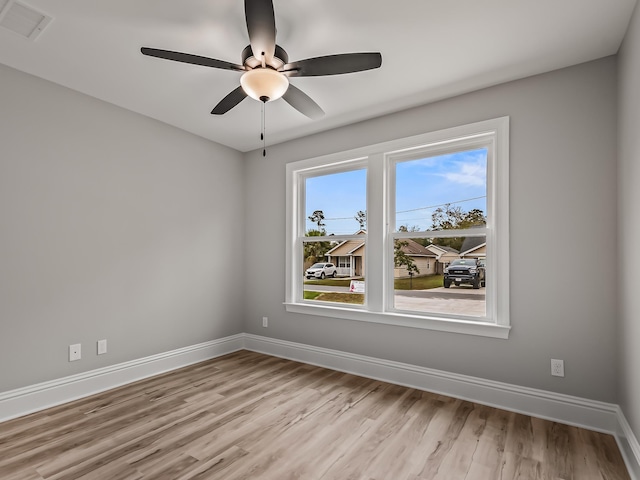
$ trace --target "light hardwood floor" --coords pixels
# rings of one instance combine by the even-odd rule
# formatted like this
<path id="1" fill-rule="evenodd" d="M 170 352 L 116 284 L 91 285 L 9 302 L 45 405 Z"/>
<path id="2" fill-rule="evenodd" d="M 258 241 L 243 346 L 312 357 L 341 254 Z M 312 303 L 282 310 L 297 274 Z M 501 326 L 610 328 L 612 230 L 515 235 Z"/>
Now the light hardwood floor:
<path id="1" fill-rule="evenodd" d="M 264 480 L 304 479 L 309 480 L 400 480 L 629 479 L 616 443 L 610 436 L 425 392 L 246 351 L 241 351 L 38 413 L 0 424 L 0 480 L 82 479 L 113 480 L 259 479 Z"/>

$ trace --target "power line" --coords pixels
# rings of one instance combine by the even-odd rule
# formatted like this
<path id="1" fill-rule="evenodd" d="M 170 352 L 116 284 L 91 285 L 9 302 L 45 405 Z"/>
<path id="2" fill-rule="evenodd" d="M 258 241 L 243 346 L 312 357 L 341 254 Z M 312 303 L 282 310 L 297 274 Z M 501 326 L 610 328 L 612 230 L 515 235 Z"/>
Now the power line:
<path id="1" fill-rule="evenodd" d="M 448 205 L 462 203 L 481 199 L 486 198 L 486 195 L 457 201 L 453 201 L 431 206 L 420 207 L 401 211 L 397 211 L 396 214 L 412 212 L 415 211 L 431 209 Z M 323 220 L 331 221 L 342 220 L 355 220 L 355 216 L 353 217 L 342 217 L 324 218 Z"/>
<path id="2" fill-rule="evenodd" d="M 449 202 L 437 205 L 422 207 L 406 210 L 401 211 L 397 211 L 396 214 L 401 213 L 405 213 L 422 210 L 429 209 L 431 209 L 448 205 L 467 202 L 480 199 L 486 198 L 486 196 L 478 196 L 480 197 L 475 197 L 467 199 L 456 201 Z"/>

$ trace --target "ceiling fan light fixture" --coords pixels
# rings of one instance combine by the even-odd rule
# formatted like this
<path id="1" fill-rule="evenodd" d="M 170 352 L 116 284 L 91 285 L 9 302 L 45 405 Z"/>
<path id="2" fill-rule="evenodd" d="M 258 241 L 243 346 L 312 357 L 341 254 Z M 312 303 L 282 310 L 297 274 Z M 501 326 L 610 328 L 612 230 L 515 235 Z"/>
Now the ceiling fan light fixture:
<path id="1" fill-rule="evenodd" d="M 289 86 L 289 80 L 285 75 L 268 67 L 259 67 L 245 72 L 241 77 L 240 82 L 243 89 L 247 95 L 256 100 L 265 102 L 279 99 L 285 94 Z"/>

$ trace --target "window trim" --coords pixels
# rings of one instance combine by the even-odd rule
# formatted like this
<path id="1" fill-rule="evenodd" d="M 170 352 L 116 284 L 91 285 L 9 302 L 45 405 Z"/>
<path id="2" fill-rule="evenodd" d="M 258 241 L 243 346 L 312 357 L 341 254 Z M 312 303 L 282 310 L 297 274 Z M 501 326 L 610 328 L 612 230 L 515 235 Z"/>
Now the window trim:
<path id="1" fill-rule="evenodd" d="M 286 178 L 285 307 L 288 312 L 416 328 L 507 339 L 510 331 L 509 301 L 509 116 L 492 119 L 336 153 L 297 161 L 286 165 Z M 380 258 L 389 258 L 393 235 L 389 207 L 390 189 L 389 170 L 394 163 L 389 157 L 396 159 L 414 155 L 427 149 L 434 152 L 451 150 L 452 145 L 462 145 L 464 141 L 477 144 L 478 137 L 492 137 L 495 158 L 487 162 L 487 212 L 492 212 L 486 228 L 488 253 L 493 257 L 495 271 L 494 282 L 487 295 L 491 295 L 492 321 L 416 313 L 394 310 L 389 302 L 389 275 L 394 276 L 388 261 L 382 262 Z M 302 301 L 301 290 L 296 272 L 302 271 L 300 235 L 304 235 L 304 180 L 310 176 L 353 170 L 359 168 L 367 168 L 367 233 L 365 239 L 367 247 L 366 263 L 367 283 L 364 306 Z M 313 237 L 317 241 L 322 241 L 325 237 Z M 373 196 L 369 192 L 383 192 Z"/>

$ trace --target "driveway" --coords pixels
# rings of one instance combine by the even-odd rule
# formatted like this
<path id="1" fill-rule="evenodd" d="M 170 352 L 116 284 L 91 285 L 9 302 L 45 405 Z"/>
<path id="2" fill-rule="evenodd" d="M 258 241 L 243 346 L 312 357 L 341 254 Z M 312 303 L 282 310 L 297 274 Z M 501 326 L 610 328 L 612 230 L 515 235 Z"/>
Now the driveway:
<path id="1" fill-rule="evenodd" d="M 469 286 L 451 287 L 447 289 L 442 287 L 426 290 L 395 290 L 394 305 L 396 309 L 409 311 L 439 313 L 477 317 L 482 317 L 486 316 L 485 288 L 475 289 Z M 349 293 L 349 287 L 314 285 L 305 284 L 303 289 L 312 291 L 327 292 L 336 292 Z"/>
<path id="2" fill-rule="evenodd" d="M 466 291 L 453 291 L 453 288 L 449 289 L 442 288 L 443 292 L 435 291 L 441 289 L 434 289 L 426 291 L 396 291 L 394 298 L 394 305 L 396 309 L 424 313 L 426 312 L 456 315 L 463 315 L 473 317 L 484 317 L 486 314 L 486 305 L 484 289 Z"/>

